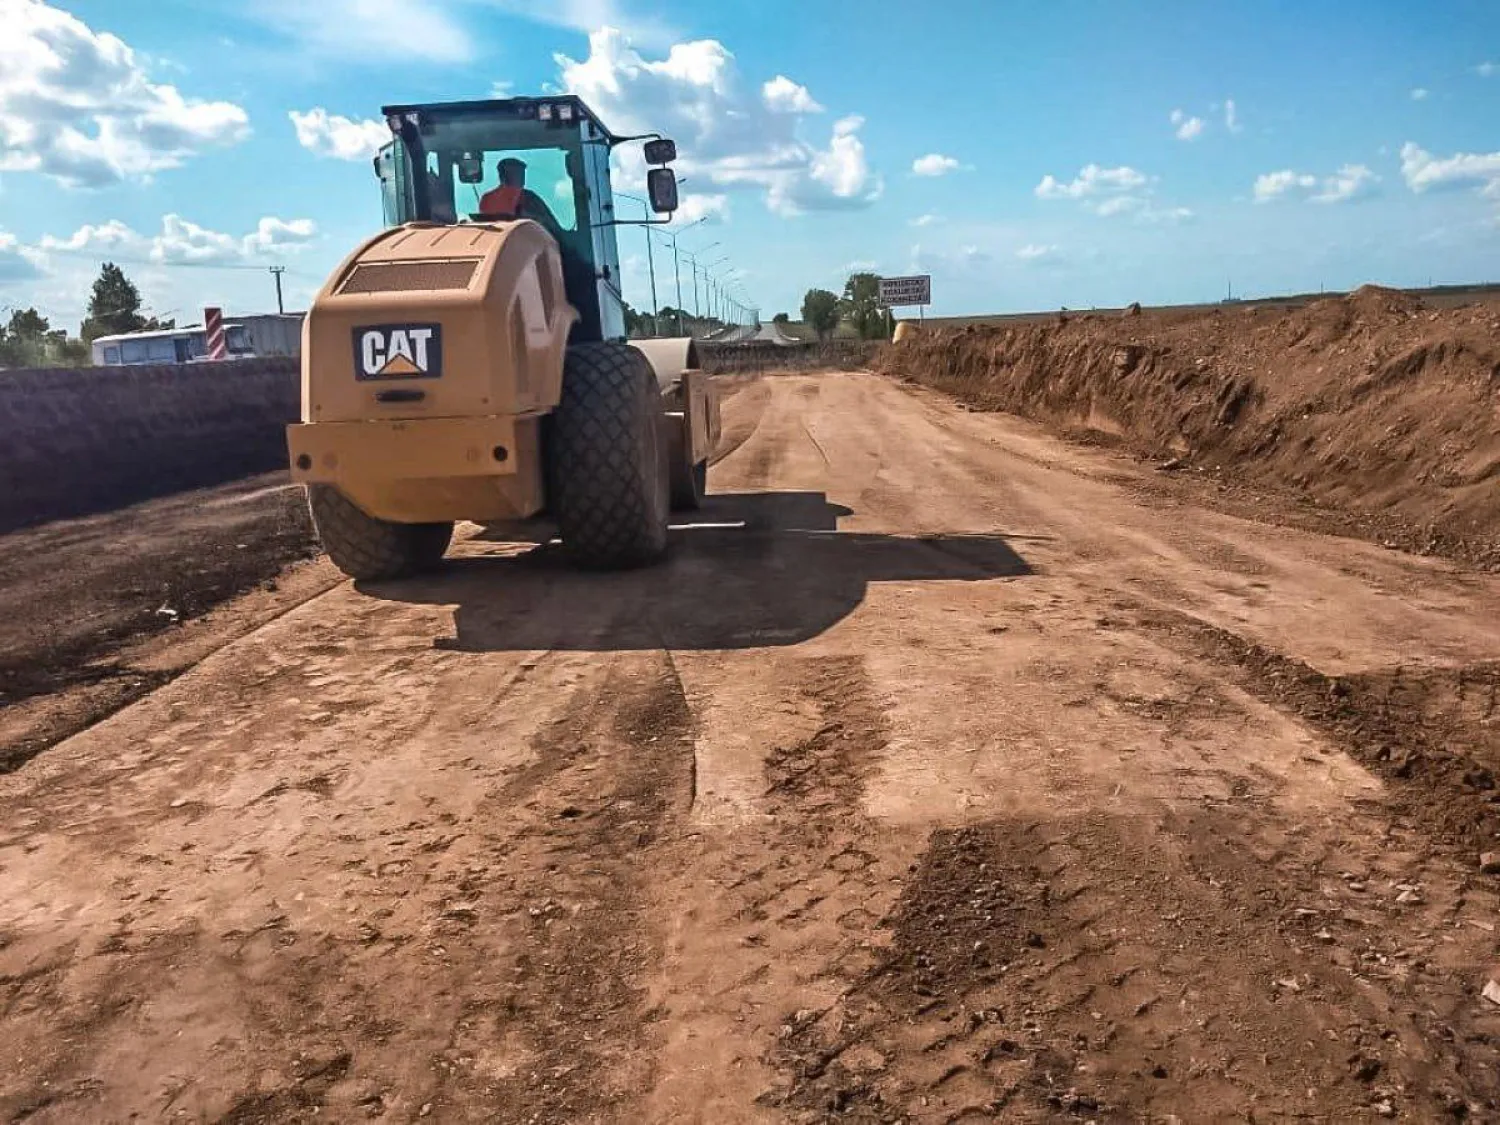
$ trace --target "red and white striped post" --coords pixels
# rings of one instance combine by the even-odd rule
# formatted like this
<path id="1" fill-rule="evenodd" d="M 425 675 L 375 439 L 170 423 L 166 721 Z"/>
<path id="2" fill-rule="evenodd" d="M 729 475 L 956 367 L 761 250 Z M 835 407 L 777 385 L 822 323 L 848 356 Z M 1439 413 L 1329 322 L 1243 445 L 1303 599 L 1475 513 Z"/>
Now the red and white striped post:
<path id="1" fill-rule="evenodd" d="M 205 307 L 204 312 L 204 321 L 208 359 L 213 360 L 227 360 L 227 344 L 224 330 L 222 309 L 218 307 Z"/>

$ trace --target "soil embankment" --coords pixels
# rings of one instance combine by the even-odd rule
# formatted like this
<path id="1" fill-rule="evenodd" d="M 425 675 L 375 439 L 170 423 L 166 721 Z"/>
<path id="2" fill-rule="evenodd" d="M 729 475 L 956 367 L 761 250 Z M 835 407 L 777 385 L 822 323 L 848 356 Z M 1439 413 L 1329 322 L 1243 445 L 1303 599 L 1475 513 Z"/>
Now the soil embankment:
<path id="1" fill-rule="evenodd" d="M 1165 461 L 1164 468 L 1197 469 L 1215 475 L 1226 488 L 1247 485 L 1292 491 L 1310 505 L 1343 513 L 1349 530 L 1403 548 L 1500 567 L 1500 303 L 1434 310 L 1402 292 L 1366 287 L 1347 297 L 1330 298 L 1293 310 L 1227 307 L 1188 314 L 1060 314 L 1051 323 L 1012 327 L 978 325 L 919 333 L 882 353 L 880 368 L 950 393 L 976 408 L 1007 411 L 1103 436 Z"/>

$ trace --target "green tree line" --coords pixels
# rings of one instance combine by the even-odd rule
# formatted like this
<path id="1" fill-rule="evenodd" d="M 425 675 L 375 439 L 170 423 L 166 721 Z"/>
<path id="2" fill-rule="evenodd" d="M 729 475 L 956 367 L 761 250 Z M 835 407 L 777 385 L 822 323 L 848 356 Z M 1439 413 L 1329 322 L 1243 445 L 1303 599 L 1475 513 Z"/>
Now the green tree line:
<path id="1" fill-rule="evenodd" d="M 823 341 L 836 332 L 841 323 L 847 323 L 860 340 L 888 339 L 894 331 L 894 319 L 889 310 L 881 308 L 878 303 L 879 277 L 873 273 L 855 272 L 847 279 L 842 296 L 825 289 L 816 288 L 808 290 L 804 297 L 801 311 L 803 323 Z"/>
<path id="2" fill-rule="evenodd" d="M 34 307 L 12 309 L 8 321 L 0 322 L 0 368 L 42 368 L 87 366 L 90 362 L 92 340 L 106 335 L 174 328 L 176 322 L 145 315 L 139 290 L 118 265 L 106 262 L 93 284 L 85 319 L 76 338 L 62 328 L 56 328 Z"/>

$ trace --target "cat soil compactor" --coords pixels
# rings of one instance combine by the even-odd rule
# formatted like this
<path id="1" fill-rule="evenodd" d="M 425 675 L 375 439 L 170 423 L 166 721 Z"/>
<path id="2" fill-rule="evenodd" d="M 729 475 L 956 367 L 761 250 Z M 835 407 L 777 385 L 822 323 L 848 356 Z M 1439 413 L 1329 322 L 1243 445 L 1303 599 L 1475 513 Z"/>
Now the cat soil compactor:
<path id="1" fill-rule="evenodd" d="M 627 341 L 609 160 L 618 144 L 644 140 L 651 207 L 659 215 L 676 210 L 675 145 L 665 138 L 617 137 L 575 96 L 386 107 L 392 141 L 375 157 L 387 227 L 345 259 L 318 293 L 304 322 L 301 423 L 287 428 L 293 478 L 306 485 L 316 528 L 333 563 L 356 580 L 389 579 L 431 570 L 443 559 L 457 519 L 495 525 L 554 526 L 567 552 L 583 566 L 609 568 L 645 565 L 665 553 L 670 508 L 695 508 L 703 499 L 709 455 L 719 435 L 719 403 L 689 338 Z"/>

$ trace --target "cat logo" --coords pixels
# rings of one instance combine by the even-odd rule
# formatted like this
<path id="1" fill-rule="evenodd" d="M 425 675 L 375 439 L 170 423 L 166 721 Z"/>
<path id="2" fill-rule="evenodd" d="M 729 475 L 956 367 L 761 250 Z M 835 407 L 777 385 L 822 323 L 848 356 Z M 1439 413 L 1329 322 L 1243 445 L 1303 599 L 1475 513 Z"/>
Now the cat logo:
<path id="1" fill-rule="evenodd" d="M 436 378 L 442 374 L 441 326 L 437 324 L 403 324 L 356 327 L 353 336 L 356 377 L 361 381 L 412 378 Z"/>

